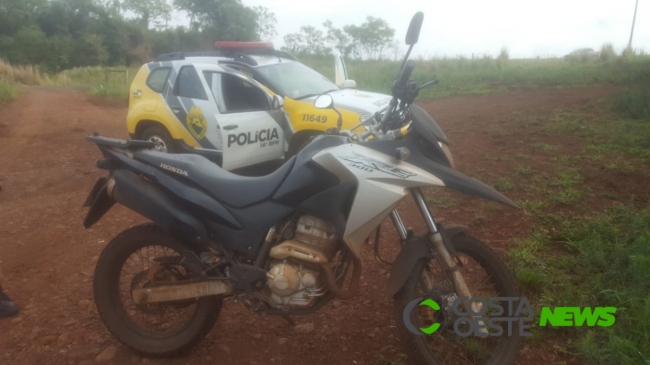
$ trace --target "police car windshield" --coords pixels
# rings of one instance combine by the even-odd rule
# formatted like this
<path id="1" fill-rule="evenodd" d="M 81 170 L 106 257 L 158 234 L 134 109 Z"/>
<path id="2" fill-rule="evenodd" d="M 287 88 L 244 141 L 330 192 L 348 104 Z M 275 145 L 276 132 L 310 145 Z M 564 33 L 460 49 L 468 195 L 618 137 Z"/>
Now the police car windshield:
<path id="1" fill-rule="evenodd" d="M 269 65 L 257 67 L 256 70 L 266 78 L 276 88 L 284 95 L 293 99 L 301 99 L 340 89 L 335 84 L 319 73 L 299 62 L 290 61 Z"/>

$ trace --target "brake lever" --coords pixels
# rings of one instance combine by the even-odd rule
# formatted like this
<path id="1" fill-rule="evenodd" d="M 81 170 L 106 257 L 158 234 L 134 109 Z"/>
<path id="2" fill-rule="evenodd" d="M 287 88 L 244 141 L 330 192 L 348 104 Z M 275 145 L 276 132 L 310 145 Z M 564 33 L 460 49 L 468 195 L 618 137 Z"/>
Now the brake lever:
<path id="1" fill-rule="evenodd" d="M 437 78 L 432 80 L 428 82 L 427 82 L 419 87 L 418 88 L 417 90 L 419 91 L 429 86 L 434 85 L 439 83 L 439 81 Z"/>

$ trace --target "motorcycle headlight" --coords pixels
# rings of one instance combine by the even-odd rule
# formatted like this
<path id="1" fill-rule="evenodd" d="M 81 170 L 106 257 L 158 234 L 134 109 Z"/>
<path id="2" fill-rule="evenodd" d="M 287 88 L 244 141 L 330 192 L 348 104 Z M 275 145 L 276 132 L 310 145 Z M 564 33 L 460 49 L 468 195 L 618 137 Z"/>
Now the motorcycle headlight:
<path id="1" fill-rule="evenodd" d="M 454 162 L 453 157 L 447 144 L 446 144 L 439 142 L 438 143 L 439 145 L 443 151 L 449 162 L 451 166 L 451 167 L 455 169 L 455 166 Z"/>

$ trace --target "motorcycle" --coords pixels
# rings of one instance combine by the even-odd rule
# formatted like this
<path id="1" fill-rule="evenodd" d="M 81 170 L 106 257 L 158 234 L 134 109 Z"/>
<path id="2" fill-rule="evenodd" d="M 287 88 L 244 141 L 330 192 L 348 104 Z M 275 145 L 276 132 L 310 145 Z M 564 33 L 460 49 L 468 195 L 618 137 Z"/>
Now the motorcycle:
<path id="1" fill-rule="evenodd" d="M 358 133 L 336 129 L 315 138 L 273 173 L 259 177 L 243 177 L 228 172 L 201 156 L 193 154 L 168 154 L 155 151 L 153 142 L 115 139 L 94 135 L 86 138 L 97 145 L 104 157 L 95 163 L 110 173 L 97 181 L 84 204 L 90 208 L 84 221 L 86 229 L 94 225 L 117 202 L 153 221 L 127 229 L 111 240 L 98 259 L 93 282 L 95 302 L 102 322 L 119 341 L 137 352 L 150 356 L 172 356 L 188 350 L 207 335 L 218 318 L 224 297 L 239 297 L 252 311 L 285 317 L 312 314 L 334 299 L 349 299 L 357 292 L 361 278 L 361 245 L 386 217 L 390 217 L 398 232 L 401 248 L 391 268 L 386 292 L 393 297 L 397 325 L 410 363 L 447 364 L 512 364 L 517 353 L 519 338 L 516 330 L 510 335 L 496 335 L 481 303 L 467 301 L 475 295 L 492 298 L 518 296 L 513 277 L 500 259 L 489 247 L 468 234 L 466 226 L 436 223 L 421 190 L 427 187 L 445 187 L 517 208 L 512 201 L 486 185 L 451 168 L 453 159 L 440 141 L 442 131 L 424 118 L 419 118 L 411 105 L 420 89 L 409 79 L 415 64 L 407 59 L 419 36 L 424 14 L 418 12 L 412 19 L 405 41 L 410 46 L 393 88 L 393 99 L 385 110 L 362 122 L 366 132 Z M 418 235 L 406 229 L 395 207 L 410 194 L 429 231 Z M 454 324 L 459 315 L 451 306 L 455 301 L 469 316 L 484 325 L 480 337 L 462 337 L 455 334 Z M 336 109 L 329 94 L 316 98 L 315 107 Z M 427 337 L 413 331 L 413 327 L 426 328 L 439 323 L 440 329 Z M 426 298 L 441 304 L 438 308 L 412 305 Z"/>

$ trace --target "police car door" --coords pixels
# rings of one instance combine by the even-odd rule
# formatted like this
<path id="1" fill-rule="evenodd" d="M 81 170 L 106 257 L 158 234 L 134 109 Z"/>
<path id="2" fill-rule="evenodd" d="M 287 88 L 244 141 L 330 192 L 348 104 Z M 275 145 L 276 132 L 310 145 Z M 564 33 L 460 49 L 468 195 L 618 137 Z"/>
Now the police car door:
<path id="1" fill-rule="evenodd" d="M 284 113 L 281 109 L 272 108 L 271 98 L 257 82 L 240 73 L 232 72 L 218 72 L 204 69 L 203 73 L 218 107 L 220 114 L 216 115 L 217 124 L 220 129 L 222 141 L 223 168 L 230 170 L 284 157 L 284 132 L 281 126 L 285 124 Z"/>
<path id="2" fill-rule="evenodd" d="M 213 150 L 219 150 L 222 148 L 221 137 L 217 128 L 215 117 L 216 106 L 210 98 L 209 91 L 206 84 L 202 80 L 196 68 L 191 65 L 184 65 L 178 71 L 178 75 L 175 80 L 173 87 L 166 90 L 165 93 L 166 102 L 178 120 L 189 132 L 198 143 L 201 148 Z"/>

